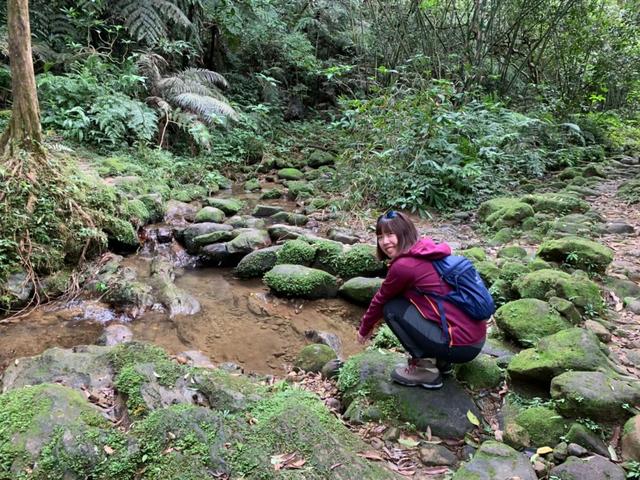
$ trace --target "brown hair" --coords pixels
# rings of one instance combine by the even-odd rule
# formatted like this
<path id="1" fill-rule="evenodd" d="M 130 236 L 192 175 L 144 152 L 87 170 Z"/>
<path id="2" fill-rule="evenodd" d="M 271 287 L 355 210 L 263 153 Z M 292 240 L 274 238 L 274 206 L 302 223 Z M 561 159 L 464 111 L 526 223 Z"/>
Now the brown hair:
<path id="1" fill-rule="evenodd" d="M 419 237 L 416 227 L 410 219 L 403 213 L 391 210 L 378 217 L 376 225 L 376 236 L 387 233 L 392 233 L 396 235 L 398 241 L 397 248 L 398 253 L 405 253 L 416 243 Z M 382 260 L 390 258 L 381 249 L 379 243 L 376 238 L 376 249 L 378 258 Z"/>

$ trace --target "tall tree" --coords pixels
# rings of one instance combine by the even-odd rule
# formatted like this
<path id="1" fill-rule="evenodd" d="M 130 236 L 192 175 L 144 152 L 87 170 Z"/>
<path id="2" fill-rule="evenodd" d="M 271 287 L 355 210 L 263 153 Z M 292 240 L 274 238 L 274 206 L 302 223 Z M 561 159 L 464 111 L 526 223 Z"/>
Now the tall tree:
<path id="1" fill-rule="evenodd" d="M 45 155 L 42 146 L 42 133 L 34 70 L 32 59 L 31 34 L 29 19 L 28 0 L 8 0 L 7 11 L 9 53 L 11 69 L 13 102 L 11 119 L 7 128 L 0 140 L 0 148 L 11 156 L 15 154 L 17 148 L 41 156 Z"/>

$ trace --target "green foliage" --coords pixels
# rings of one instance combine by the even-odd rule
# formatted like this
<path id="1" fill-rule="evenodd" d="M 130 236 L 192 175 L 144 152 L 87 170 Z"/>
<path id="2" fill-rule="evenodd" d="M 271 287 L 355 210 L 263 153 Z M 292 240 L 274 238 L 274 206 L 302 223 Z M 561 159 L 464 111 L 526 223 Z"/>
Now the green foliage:
<path id="1" fill-rule="evenodd" d="M 374 348 L 395 349 L 402 351 L 404 350 L 403 346 L 395 335 L 386 324 L 381 326 L 373 337 L 370 345 Z"/>

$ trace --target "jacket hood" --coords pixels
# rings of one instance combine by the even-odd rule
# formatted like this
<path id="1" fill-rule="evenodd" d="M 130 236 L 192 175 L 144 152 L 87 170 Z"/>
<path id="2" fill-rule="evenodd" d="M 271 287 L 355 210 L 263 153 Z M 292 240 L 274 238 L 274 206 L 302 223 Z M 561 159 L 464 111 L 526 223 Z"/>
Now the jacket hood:
<path id="1" fill-rule="evenodd" d="M 397 258 L 408 257 L 413 257 L 434 260 L 444 258 L 452 253 L 451 247 L 445 243 L 435 243 L 431 238 L 423 237 L 414 244 L 409 251 L 399 255 Z"/>

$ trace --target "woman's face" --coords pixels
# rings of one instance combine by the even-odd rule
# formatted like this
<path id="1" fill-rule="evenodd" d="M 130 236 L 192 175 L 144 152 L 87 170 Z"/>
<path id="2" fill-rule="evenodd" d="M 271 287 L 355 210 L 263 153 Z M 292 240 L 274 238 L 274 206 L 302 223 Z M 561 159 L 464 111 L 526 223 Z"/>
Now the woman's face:
<path id="1" fill-rule="evenodd" d="M 381 233 L 377 238 L 379 247 L 388 257 L 392 259 L 398 254 L 397 249 L 398 240 L 396 234 L 392 233 Z"/>

